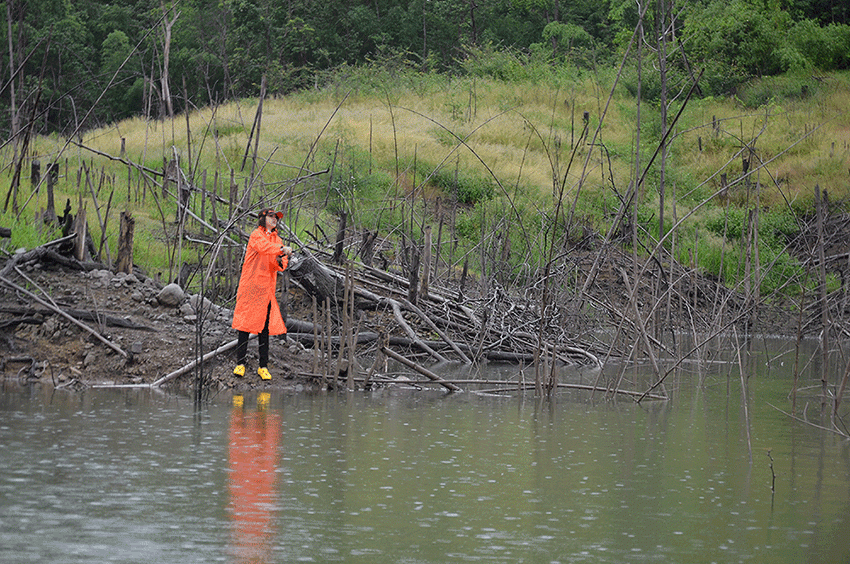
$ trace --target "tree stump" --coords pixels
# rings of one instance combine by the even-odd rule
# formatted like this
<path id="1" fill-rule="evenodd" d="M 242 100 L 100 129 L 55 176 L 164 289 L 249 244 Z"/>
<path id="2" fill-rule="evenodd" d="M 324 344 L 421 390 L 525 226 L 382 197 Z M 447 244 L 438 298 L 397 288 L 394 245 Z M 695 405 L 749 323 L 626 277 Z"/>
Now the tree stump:
<path id="1" fill-rule="evenodd" d="M 336 264 L 342 264 L 344 251 L 344 244 L 346 227 L 347 215 L 343 210 L 340 214 L 339 226 L 336 238 L 334 254 L 332 260 Z"/>
<path id="2" fill-rule="evenodd" d="M 408 299 L 412 304 L 416 305 L 418 301 L 418 295 L 420 260 L 420 250 L 415 244 L 411 244 L 411 257 L 408 284 Z"/>
<path id="3" fill-rule="evenodd" d="M 80 208 L 74 222 L 73 230 L 76 236 L 74 243 L 74 258 L 81 262 L 88 259 L 87 252 L 86 236 L 87 232 L 86 211 L 84 207 L 80 207 Z"/>
<path id="4" fill-rule="evenodd" d="M 420 289 L 420 293 L 423 297 L 427 297 L 429 293 L 431 263 L 432 261 L 431 255 L 432 255 L 431 226 L 426 226 L 424 230 L 424 237 L 421 280 Z"/>
<path id="5" fill-rule="evenodd" d="M 374 251 L 374 245 L 377 234 L 377 232 L 373 233 L 367 230 L 363 235 L 363 240 L 361 250 L 361 259 L 364 265 L 371 267 Z"/>
<path id="6" fill-rule="evenodd" d="M 46 174 L 47 192 L 47 207 L 44 218 L 43 217 L 45 223 L 57 223 L 57 216 L 55 211 L 54 194 L 54 188 L 58 178 L 59 167 L 58 163 L 52 163 L 47 166 Z"/>
<path id="7" fill-rule="evenodd" d="M 133 271 L 133 257 L 134 219 L 129 211 L 125 211 L 120 213 L 120 227 L 118 248 L 117 271 L 129 274 Z"/>
<path id="8" fill-rule="evenodd" d="M 30 178 L 32 187 L 36 188 L 39 183 L 41 179 L 41 165 L 39 159 L 34 159 L 31 164 L 31 176 Z"/>

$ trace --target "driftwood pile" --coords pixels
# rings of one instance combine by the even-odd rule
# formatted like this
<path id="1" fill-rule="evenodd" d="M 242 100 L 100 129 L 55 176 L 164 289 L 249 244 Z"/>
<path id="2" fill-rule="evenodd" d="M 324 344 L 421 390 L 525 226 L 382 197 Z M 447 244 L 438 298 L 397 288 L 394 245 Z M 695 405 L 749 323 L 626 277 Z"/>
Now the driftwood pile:
<path id="1" fill-rule="evenodd" d="M 305 250 L 292 256 L 288 271 L 290 278 L 314 298 L 313 324 L 289 323 L 289 337 L 312 344 L 325 325 L 341 326 L 335 345 L 340 348 L 373 347 L 379 353 L 400 361 L 421 358 L 428 362 L 444 363 L 507 362 L 531 365 L 545 358 L 561 365 L 602 367 L 599 359 L 586 349 L 570 341 L 568 335 L 539 334 L 541 315 L 533 304 L 519 304 L 498 287 L 486 297 L 474 300 L 466 299 L 449 289 L 430 286 L 424 291 L 403 276 L 350 261 L 343 266 L 321 260 L 312 252 Z M 364 323 L 367 313 L 372 319 Z"/>

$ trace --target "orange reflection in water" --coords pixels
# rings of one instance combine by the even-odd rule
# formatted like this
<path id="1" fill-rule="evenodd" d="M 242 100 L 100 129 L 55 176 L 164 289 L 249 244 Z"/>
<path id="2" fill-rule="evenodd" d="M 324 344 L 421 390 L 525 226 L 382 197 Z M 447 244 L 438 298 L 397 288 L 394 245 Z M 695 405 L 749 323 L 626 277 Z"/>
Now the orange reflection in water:
<path id="1" fill-rule="evenodd" d="M 228 510 L 231 520 L 232 552 L 238 562 L 257 563 L 270 561 L 274 528 L 274 513 L 278 494 L 276 490 L 276 472 L 278 461 L 278 448 L 281 432 L 281 416 L 269 409 L 269 394 L 261 393 L 258 397 L 256 410 L 245 409 L 243 396 L 234 396 L 229 435 L 229 488 L 230 498 Z"/>

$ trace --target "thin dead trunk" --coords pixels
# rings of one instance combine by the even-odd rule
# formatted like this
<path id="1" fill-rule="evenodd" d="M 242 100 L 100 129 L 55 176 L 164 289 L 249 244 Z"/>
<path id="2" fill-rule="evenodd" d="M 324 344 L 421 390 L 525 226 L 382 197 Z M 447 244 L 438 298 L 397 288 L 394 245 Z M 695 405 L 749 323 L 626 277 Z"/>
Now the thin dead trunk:
<path id="1" fill-rule="evenodd" d="M 828 387 L 829 383 L 828 372 L 829 350 L 830 342 L 829 338 L 830 326 L 829 312 L 827 300 L 826 275 L 826 265 L 824 247 L 824 218 L 827 206 L 827 193 L 824 189 L 821 198 L 821 188 L 816 184 L 815 191 L 815 200 L 817 223 L 817 250 L 819 262 L 819 274 L 818 278 L 819 290 L 819 301 L 822 325 L 821 338 L 821 408 L 823 414 L 828 401 Z"/>
<path id="2" fill-rule="evenodd" d="M 161 93 L 167 112 L 168 119 L 173 119 L 174 115 L 173 103 L 170 91 L 169 78 L 170 53 L 172 29 L 180 15 L 180 12 L 175 12 L 173 18 L 169 20 L 168 15 L 168 11 L 161 1 L 161 6 L 163 13 L 162 23 L 163 33 L 163 66 L 160 80 L 161 88 Z"/>
<path id="3" fill-rule="evenodd" d="M 129 211 L 125 211 L 120 213 L 120 229 L 118 249 L 117 271 L 129 274 L 133 271 L 133 244 L 135 220 Z"/>
<path id="4" fill-rule="evenodd" d="M 13 43 L 12 8 L 14 0 L 7 0 L 6 4 L 7 20 L 7 32 L 9 56 L 10 77 L 14 77 L 9 82 L 10 98 L 11 136 L 13 151 L 13 161 L 17 160 L 18 140 L 17 142 L 18 124 L 19 120 L 16 99 L 16 95 L 15 78 L 16 74 L 15 69 L 15 53 Z"/>

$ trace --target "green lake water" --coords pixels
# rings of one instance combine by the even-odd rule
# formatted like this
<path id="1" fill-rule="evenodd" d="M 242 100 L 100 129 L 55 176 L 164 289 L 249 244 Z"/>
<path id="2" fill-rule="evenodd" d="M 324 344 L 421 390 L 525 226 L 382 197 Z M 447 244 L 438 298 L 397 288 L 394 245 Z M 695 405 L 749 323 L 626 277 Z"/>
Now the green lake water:
<path id="1" fill-rule="evenodd" d="M 189 398 L 134 388 L 70 392 L 40 386 L 0 383 L 0 563 L 384 562 L 403 563 L 483 562 L 516 563 L 730 562 L 783 563 L 850 561 L 850 444 L 841 437 L 795 421 L 778 410 L 789 410 L 793 359 L 782 343 L 767 343 L 749 359 L 745 410 L 737 365 L 719 364 L 673 375 L 665 382 L 671 401 L 609 400 L 567 390 L 544 402 L 529 394 L 498 395 L 389 388 L 373 392 L 219 395 L 199 407 Z M 814 388 L 798 396 L 798 411 L 815 420 L 819 405 Z M 629 370 L 623 386 L 640 389 L 641 372 Z M 816 385 L 815 377 L 804 371 L 804 383 Z"/>

